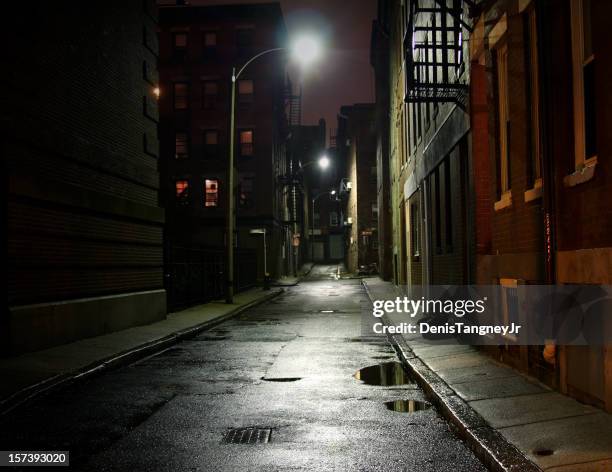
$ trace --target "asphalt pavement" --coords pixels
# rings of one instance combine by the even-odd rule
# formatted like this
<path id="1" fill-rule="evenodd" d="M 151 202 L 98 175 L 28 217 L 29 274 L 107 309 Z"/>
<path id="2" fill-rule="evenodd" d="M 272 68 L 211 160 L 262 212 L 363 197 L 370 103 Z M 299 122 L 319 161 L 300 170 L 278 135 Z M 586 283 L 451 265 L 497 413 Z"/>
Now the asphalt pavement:
<path id="1" fill-rule="evenodd" d="M 398 360 L 390 344 L 383 340 L 372 341 L 360 338 L 361 303 L 368 298 L 359 280 L 337 280 L 337 266 L 316 266 L 305 280 L 272 300 L 252 308 L 202 334 L 128 366 L 93 377 L 25 404 L 0 418 L 1 450 L 69 450 L 74 470 L 179 471 L 432 471 L 475 472 L 486 469 L 427 401 L 422 391 L 393 363 Z M 357 370 L 374 366 L 354 378 Z"/>

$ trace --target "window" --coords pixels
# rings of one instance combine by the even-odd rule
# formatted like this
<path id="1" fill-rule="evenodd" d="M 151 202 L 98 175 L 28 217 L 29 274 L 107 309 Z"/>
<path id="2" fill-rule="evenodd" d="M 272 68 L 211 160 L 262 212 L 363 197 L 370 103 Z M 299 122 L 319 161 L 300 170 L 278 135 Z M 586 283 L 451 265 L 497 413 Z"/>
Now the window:
<path id="1" fill-rule="evenodd" d="M 509 133 L 510 127 L 509 114 L 508 77 L 508 51 L 507 44 L 504 44 L 496 50 L 497 91 L 498 149 L 497 151 L 498 155 L 498 191 L 500 199 L 503 199 L 504 194 L 508 193 L 510 189 L 510 173 L 509 150 Z"/>
<path id="2" fill-rule="evenodd" d="M 215 48 L 217 44 L 217 36 L 216 32 L 204 32 L 203 35 L 203 44 L 205 49 L 208 49 Z"/>
<path id="3" fill-rule="evenodd" d="M 410 206 L 410 228 L 411 242 L 412 256 L 417 259 L 420 255 L 420 233 L 419 208 L 418 203 L 412 203 Z"/>
<path id="4" fill-rule="evenodd" d="M 176 132 L 175 137 L 175 159 L 183 159 L 188 157 L 189 151 L 189 147 L 188 136 L 186 132 Z"/>
<path id="5" fill-rule="evenodd" d="M 214 81 L 204 81 L 202 88 L 202 97 L 203 95 L 202 104 L 203 108 L 214 108 L 216 104 L 217 100 L 218 92 L 218 83 Z"/>
<path id="6" fill-rule="evenodd" d="M 376 180 L 377 182 L 377 168 L 376 166 L 372 166 L 370 169 L 370 179 L 375 182 Z"/>
<path id="7" fill-rule="evenodd" d="M 530 152 L 529 171 L 532 188 L 541 183 L 541 146 L 540 131 L 539 78 L 537 40 L 537 27 L 535 6 L 528 11 L 526 18 L 526 28 L 528 41 L 527 50 L 527 61 L 529 72 L 529 99 L 530 111 L 529 115 L 530 125 Z"/>
<path id="8" fill-rule="evenodd" d="M 444 161 L 444 178 L 445 216 L 446 252 L 452 252 L 453 240 L 453 223 L 452 219 L 453 213 L 452 209 L 451 178 L 450 156 L 447 156 Z"/>
<path id="9" fill-rule="evenodd" d="M 207 158 L 217 157 L 218 147 L 218 130 L 206 130 L 203 134 L 204 153 L 204 157 Z"/>
<path id="10" fill-rule="evenodd" d="M 180 33 L 173 33 L 173 52 L 176 57 L 180 58 L 184 58 L 186 52 L 187 44 L 187 33 L 182 32 Z"/>
<path id="11" fill-rule="evenodd" d="M 239 102 L 244 103 L 248 103 L 253 101 L 254 88 L 253 81 L 249 79 L 244 80 L 238 80 L 238 98 Z"/>
<path id="12" fill-rule="evenodd" d="M 174 83 L 174 109 L 188 109 L 188 85 L 185 83 Z"/>
<path id="13" fill-rule="evenodd" d="M 320 227 L 320 213 L 314 213 L 313 216 L 313 227 L 319 229 Z"/>
<path id="14" fill-rule="evenodd" d="M 218 207 L 218 180 L 214 179 L 205 179 L 205 207 Z"/>
<path id="15" fill-rule="evenodd" d="M 249 208 L 253 206 L 253 191 L 255 176 L 255 174 L 251 173 L 240 173 L 239 176 L 239 199 L 238 203 L 239 207 L 245 208 Z"/>
<path id="16" fill-rule="evenodd" d="M 434 184 L 434 205 L 435 243 L 435 247 L 438 254 L 442 253 L 442 241 L 441 218 L 441 200 L 440 177 L 440 167 L 436 168 L 433 176 Z"/>
<path id="17" fill-rule="evenodd" d="M 336 211 L 332 211 L 329 215 L 330 221 L 330 226 L 334 227 L 338 226 L 338 214 Z"/>
<path id="18" fill-rule="evenodd" d="M 240 156 L 252 156 L 254 152 L 253 145 L 253 130 L 243 130 L 239 132 L 240 148 Z"/>
<path id="19" fill-rule="evenodd" d="M 378 205 L 376 201 L 375 202 L 371 202 L 371 208 L 372 222 L 373 226 L 376 226 L 378 223 Z"/>
<path id="20" fill-rule="evenodd" d="M 574 119 L 575 167 L 579 169 L 596 161 L 597 152 L 596 143 L 596 120 L 594 78 L 594 58 L 592 44 L 591 9 L 591 0 L 574 0 L 570 2 L 571 8 L 571 24 L 572 46 Z"/>
<path id="21" fill-rule="evenodd" d="M 501 291 L 501 297 L 502 301 L 501 305 L 503 318 L 503 323 L 506 325 L 510 325 L 511 323 L 520 324 L 518 290 L 518 279 L 507 279 L 503 278 L 500 279 Z M 516 341 L 516 336 L 510 335 L 504 335 L 510 339 Z"/>
<path id="22" fill-rule="evenodd" d="M 253 28 L 241 28 L 236 30 L 236 42 L 237 48 L 239 53 L 244 53 L 248 51 L 252 47 L 253 43 Z"/>
<path id="23" fill-rule="evenodd" d="M 177 203 L 183 205 L 187 205 L 189 202 L 189 184 L 188 180 L 179 180 L 175 182 L 175 194 Z"/>

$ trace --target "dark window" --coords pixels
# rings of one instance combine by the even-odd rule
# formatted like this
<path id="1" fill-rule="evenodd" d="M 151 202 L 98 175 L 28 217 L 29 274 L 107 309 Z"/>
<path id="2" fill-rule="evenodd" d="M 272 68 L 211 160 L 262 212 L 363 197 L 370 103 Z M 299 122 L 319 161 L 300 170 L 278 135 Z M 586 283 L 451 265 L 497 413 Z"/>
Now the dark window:
<path id="1" fill-rule="evenodd" d="M 219 187 L 217 179 L 206 179 L 204 186 L 205 192 L 205 196 L 204 207 L 217 207 L 219 198 Z"/>
<path id="2" fill-rule="evenodd" d="M 206 130 L 203 134 L 204 158 L 213 158 L 217 157 L 218 153 L 218 130 Z"/>
<path id="3" fill-rule="evenodd" d="M 175 194 L 177 203 L 181 205 L 185 205 L 189 204 L 189 184 L 188 180 L 179 180 L 175 182 Z"/>
<path id="4" fill-rule="evenodd" d="M 241 28 L 236 31 L 236 41 L 237 49 L 239 54 L 246 53 L 252 49 L 253 45 L 253 38 L 254 36 L 252 28 Z"/>
<path id="5" fill-rule="evenodd" d="M 243 80 L 238 80 L 238 98 L 240 103 L 249 103 L 253 101 L 254 90 L 254 86 L 253 81 L 249 79 Z"/>
<path id="6" fill-rule="evenodd" d="M 213 108 L 216 106 L 218 94 L 218 83 L 215 81 L 204 81 L 202 89 L 203 101 L 203 108 Z"/>
<path id="7" fill-rule="evenodd" d="M 253 190 L 255 177 L 253 173 L 244 173 L 239 175 L 239 199 L 238 203 L 240 207 L 245 208 L 249 208 L 253 206 Z"/>
<path id="8" fill-rule="evenodd" d="M 584 97 L 585 127 L 585 154 L 586 160 L 597 155 L 596 138 L 596 112 L 595 89 L 595 76 L 594 71 L 595 61 L 591 60 L 583 69 L 584 73 Z"/>
<path id="9" fill-rule="evenodd" d="M 441 217 L 441 200 L 440 177 L 440 169 L 436 168 L 434 175 L 434 208 L 435 216 L 434 214 L 435 234 L 435 245 L 437 254 L 442 252 L 442 240 Z"/>
<path id="10" fill-rule="evenodd" d="M 450 156 L 449 158 L 448 155 L 444 161 L 444 182 L 445 188 L 444 192 L 445 200 L 445 227 L 447 252 L 451 252 L 453 244 L 452 209 L 451 180 Z"/>
<path id="11" fill-rule="evenodd" d="M 174 109 L 188 109 L 188 85 L 185 83 L 174 83 Z"/>
<path id="12" fill-rule="evenodd" d="M 375 200 L 375 202 L 371 202 L 372 226 L 377 226 L 378 222 L 378 214 L 379 216 L 378 208 L 378 204 Z"/>
<path id="13" fill-rule="evenodd" d="M 420 255 L 420 225 L 419 208 L 418 203 L 412 203 L 410 206 L 410 228 L 411 240 L 412 256 L 417 259 Z"/>
<path id="14" fill-rule="evenodd" d="M 178 58 L 184 58 L 186 53 L 187 45 L 187 33 L 173 33 L 173 55 Z"/>
<path id="15" fill-rule="evenodd" d="M 183 159 L 188 157 L 189 151 L 189 147 L 188 136 L 186 132 L 176 132 L 175 139 L 175 159 Z"/>
<path id="16" fill-rule="evenodd" d="M 338 213 L 334 211 L 333 211 L 329 213 L 330 222 L 330 226 L 335 227 L 339 226 L 338 225 Z"/>
<path id="17" fill-rule="evenodd" d="M 203 35 L 203 45 L 205 49 L 212 49 L 216 47 L 217 45 L 217 33 L 215 32 L 204 32 Z"/>
<path id="18" fill-rule="evenodd" d="M 239 134 L 240 154 L 242 156 L 251 156 L 254 154 L 253 135 L 253 130 L 241 130 Z"/>

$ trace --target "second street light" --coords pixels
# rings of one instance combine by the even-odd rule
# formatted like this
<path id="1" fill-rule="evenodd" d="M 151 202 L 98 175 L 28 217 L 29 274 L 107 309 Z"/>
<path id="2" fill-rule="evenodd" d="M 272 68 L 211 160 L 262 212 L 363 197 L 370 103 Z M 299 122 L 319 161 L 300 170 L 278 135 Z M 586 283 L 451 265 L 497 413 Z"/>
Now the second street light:
<path id="1" fill-rule="evenodd" d="M 231 93 L 230 127 L 229 138 L 229 154 L 227 188 L 228 200 L 227 198 L 226 229 L 226 245 L 227 249 L 226 272 L 226 303 L 233 303 L 233 299 L 234 289 L 233 285 L 234 269 L 234 248 L 235 216 L 234 182 L 235 180 L 234 156 L 235 138 L 235 112 L 236 90 L 236 82 L 242 73 L 250 63 L 262 56 L 274 52 L 283 51 L 287 51 L 287 48 L 273 48 L 261 52 L 255 55 L 251 58 L 236 72 L 236 67 L 232 67 L 231 85 L 230 83 Z M 318 41 L 313 37 L 307 36 L 303 36 L 296 39 L 289 50 L 292 58 L 304 65 L 311 63 L 317 59 L 320 54 L 320 46 Z"/>

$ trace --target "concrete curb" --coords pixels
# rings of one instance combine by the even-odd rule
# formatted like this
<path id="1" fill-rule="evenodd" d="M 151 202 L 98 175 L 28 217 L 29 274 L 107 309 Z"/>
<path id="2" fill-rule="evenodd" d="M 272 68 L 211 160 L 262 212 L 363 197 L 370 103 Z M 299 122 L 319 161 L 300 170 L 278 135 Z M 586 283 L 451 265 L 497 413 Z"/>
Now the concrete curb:
<path id="1" fill-rule="evenodd" d="M 270 300 L 281 294 L 284 290 L 280 289 L 250 302 L 214 319 L 174 332 L 156 340 L 136 346 L 107 358 L 95 362 L 81 369 L 56 375 L 33 385 L 28 386 L 4 399 L 0 400 L 0 416 L 4 415 L 18 407 L 40 396 L 47 394 L 106 371 L 118 368 L 159 352 L 181 341 L 195 336 L 253 307 Z"/>
<path id="2" fill-rule="evenodd" d="M 316 264 L 312 264 L 308 271 L 298 276 L 296 282 L 291 284 L 287 284 L 273 283 L 269 285 L 272 287 L 291 287 L 299 285 L 303 279 L 309 275 L 315 265 Z"/>
<path id="3" fill-rule="evenodd" d="M 442 379 L 421 360 L 412 350 L 401 335 L 389 335 L 388 337 L 402 363 L 438 410 L 455 428 L 458 434 L 467 444 L 474 453 L 492 472 L 542 472 L 541 468 L 528 459 L 524 454 L 492 427 Z M 373 297 L 366 283 L 361 282 L 371 302 Z"/>

